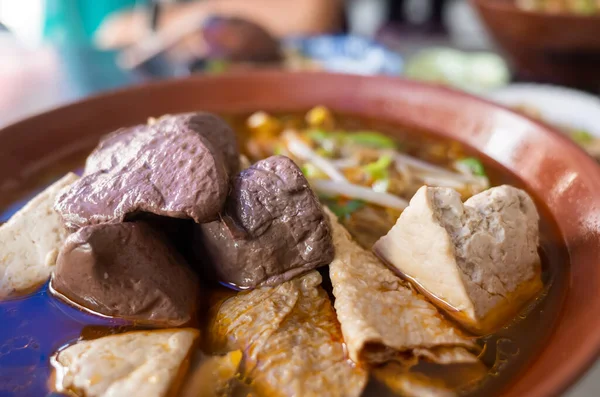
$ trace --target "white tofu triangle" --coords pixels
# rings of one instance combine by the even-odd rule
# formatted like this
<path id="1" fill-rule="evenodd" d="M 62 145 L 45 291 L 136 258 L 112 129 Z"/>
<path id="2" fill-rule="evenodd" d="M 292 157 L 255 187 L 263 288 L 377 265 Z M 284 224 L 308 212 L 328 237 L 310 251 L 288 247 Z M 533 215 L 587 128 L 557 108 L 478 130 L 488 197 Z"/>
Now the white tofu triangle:
<path id="1" fill-rule="evenodd" d="M 329 268 L 335 301 L 334 305 L 350 358 L 355 362 L 380 363 L 391 361 L 410 361 L 414 363 L 416 359 L 423 359 L 442 364 L 477 362 L 477 357 L 468 350 L 477 350 L 472 338 L 467 337 L 449 321 L 443 317 L 431 303 L 411 289 L 409 285 L 390 270 L 371 252 L 359 246 L 328 208 L 323 208 L 330 219 L 336 254 Z"/>
<path id="2" fill-rule="evenodd" d="M 520 308 L 542 288 L 540 259 L 537 251 L 539 236 L 538 224 L 539 216 L 532 200 L 526 192 L 511 186 L 505 185 L 489 189 L 470 198 L 463 204 L 458 193 L 450 188 L 423 187 L 415 194 L 393 228 L 374 245 L 373 249 L 378 256 L 410 281 L 425 295 L 465 327 L 475 333 L 488 333 L 501 326 L 516 314 Z"/>
<path id="3" fill-rule="evenodd" d="M 199 335 L 199 331 L 192 329 L 164 329 L 166 330 L 138 331 L 108 336 L 93 340 L 79 342 L 59 352 L 51 361 L 56 370 L 56 389 L 60 392 L 69 392 L 88 397 L 159 397 L 176 394 L 180 382 L 189 364 L 190 351 Z"/>
<path id="4" fill-rule="evenodd" d="M 0 227 L 0 298 L 27 291 L 46 281 L 54 268 L 57 254 L 67 234 L 63 227 L 61 218 L 53 209 L 55 199 L 62 190 L 79 178 L 76 174 L 69 173 L 32 199 L 7 222 Z"/>

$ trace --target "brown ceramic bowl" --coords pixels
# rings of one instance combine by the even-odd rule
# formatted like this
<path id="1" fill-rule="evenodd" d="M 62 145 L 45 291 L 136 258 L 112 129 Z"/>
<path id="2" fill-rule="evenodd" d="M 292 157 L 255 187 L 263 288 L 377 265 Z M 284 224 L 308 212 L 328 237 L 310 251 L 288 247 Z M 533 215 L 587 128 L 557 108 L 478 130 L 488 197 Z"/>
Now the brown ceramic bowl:
<path id="1" fill-rule="evenodd" d="M 520 77 L 530 80 L 568 85 L 597 91 L 600 87 L 600 19 L 600 15 L 586 16 L 565 13 L 555 14 L 527 11 L 517 8 L 514 0 L 471 0 L 494 38 L 508 57 Z"/>
<path id="2" fill-rule="evenodd" d="M 377 118 L 388 122 L 417 127 L 467 144 L 520 178 L 534 195 L 546 205 L 557 222 L 564 241 L 556 241 L 568 250 L 572 268 L 567 280 L 559 280 L 567 289 L 561 309 L 555 315 L 556 325 L 539 353 L 510 381 L 495 390 L 501 395 L 508 397 L 549 397 L 562 392 L 582 374 L 597 357 L 600 347 L 600 264 L 600 168 L 573 143 L 549 128 L 506 109 L 460 92 L 389 77 L 367 77 L 313 73 L 258 72 L 253 74 L 212 77 L 199 76 L 137 87 L 96 97 L 42 114 L 0 130 L 0 196 L 6 196 L 43 169 L 58 169 L 76 153 L 89 149 L 101 135 L 123 126 L 144 122 L 150 116 L 202 109 L 225 113 L 256 110 L 279 111 L 305 110 L 319 103 L 338 111 Z"/>

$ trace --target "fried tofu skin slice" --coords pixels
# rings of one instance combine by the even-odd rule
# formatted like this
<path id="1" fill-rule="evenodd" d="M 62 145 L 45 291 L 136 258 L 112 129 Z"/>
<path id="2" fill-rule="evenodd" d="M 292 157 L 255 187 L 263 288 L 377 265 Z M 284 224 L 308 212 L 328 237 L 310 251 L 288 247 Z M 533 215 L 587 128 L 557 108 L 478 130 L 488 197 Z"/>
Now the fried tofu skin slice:
<path id="1" fill-rule="evenodd" d="M 303 276 L 290 280 L 276 287 L 264 287 L 248 292 L 243 292 L 227 300 L 214 310 L 209 323 L 209 347 L 223 351 L 240 349 L 245 352 L 242 376 L 247 378 L 255 392 L 262 396 L 274 397 L 301 396 L 305 397 L 318 396 L 345 397 L 360 396 L 367 381 L 368 374 L 364 369 L 351 363 L 345 353 L 342 336 L 333 308 L 326 293 L 320 286 L 322 280 L 319 272 L 313 271 Z"/>
<path id="2" fill-rule="evenodd" d="M 410 286 L 382 264 L 373 253 L 364 249 L 356 243 L 330 210 L 326 209 L 332 225 L 334 245 L 336 253 L 333 261 L 330 265 L 330 273 L 335 299 L 335 307 L 350 357 L 354 362 L 381 363 L 393 360 L 404 360 L 417 357 L 440 363 L 477 362 L 477 357 L 468 351 L 476 348 L 473 340 L 467 337 L 440 314 L 435 307 L 424 298 L 413 291 Z"/>
<path id="3" fill-rule="evenodd" d="M 56 389 L 60 392 L 68 391 L 79 396 L 94 397 L 160 397 L 177 395 L 177 389 L 189 365 L 189 354 L 200 332 L 194 329 L 167 329 L 163 330 L 129 332 L 76 343 L 57 353 L 51 362 L 56 370 Z"/>
<path id="4" fill-rule="evenodd" d="M 538 254 L 539 234 L 539 216 L 533 201 L 526 192 L 508 185 L 503 185 L 489 189 L 470 198 L 463 205 L 458 192 L 449 188 L 422 187 L 411 200 L 409 207 L 405 210 L 390 231 L 375 244 L 373 249 L 380 258 L 413 284 L 436 305 L 458 321 L 464 327 L 473 333 L 484 334 L 492 332 L 511 320 L 525 304 L 535 296 L 542 288 L 540 259 Z"/>
<path id="5" fill-rule="evenodd" d="M 53 208 L 55 200 L 59 193 L 78 179 L 77 175 L 69 173 L 32 199 L 7 222 L 0 227 L 0 299 L 21 293 L 27 292 L 46 281 L 55 267 L 58 252 L 67 234 L 59 214 L 55 212 Z"/>

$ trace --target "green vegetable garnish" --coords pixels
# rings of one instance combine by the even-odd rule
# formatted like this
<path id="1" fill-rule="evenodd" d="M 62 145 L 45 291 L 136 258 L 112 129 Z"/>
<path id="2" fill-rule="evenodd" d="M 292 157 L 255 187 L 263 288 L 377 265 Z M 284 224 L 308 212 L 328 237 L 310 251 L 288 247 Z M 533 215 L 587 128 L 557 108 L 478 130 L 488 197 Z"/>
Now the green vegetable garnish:
<path id="1" fill-rule="evenodd" d="M 345 143 L 364 146 L 379 149 L 393 149 L 397 148 L 396 142 L 391 138 L 378 132 L 370 131 L 347 132 L 343 131 L 327 131 L 320 129 L 310 129 L 305 133 L 308 138 L 320 144 L 326 141 L 334 141 L 341 144 Z"/>
<path id="2" fill-rule="evenodd" d="M 364 171 L 370 175 L 373 180 L 377 180 L 384 179 L 388 177 L 388 171 L 387 173 L 389 167 L 392 163 L 392 157 L 389 155 L 382 156 L 376 161 L 363 166 Z"/>
<path id="3" fill-rule="evenodd" d="M 304 135 L 319 145 L 316 149 L 316 153 L 324 157 L 331 157 L 335 154 L 335 149 L 338 145 L 338 143 L 343 135 L 335 132 L 328 132 L 324 130 L 318 129 L 310 129 Z"/>
<path id="4" fill-rule="evenodd" d="M 319 143 L 327 139 L 329 139 L 333 138 L 332 133 L 319 129 L 311 129 L 306 132 L 306 136 L 310 139 L 314 141 Z"/>
<path id="5" fill-rule="evenodd" d="M 301 168 L 301 170 L 306 177 L 306 178 L 310 179 L 314 179 L 325 178 L 328 176 L 324 173 L 318 168 L 311 163 L 304 163 Z"/>
<path id="6" fill-rule="evenodd" d="M 467 167 L 471 171 L 473 175 L 485 177 L 486 173 L 483 165 L 478 159 L 470 157 L 462 159 L 457 162 Z"/>
<path id="7" fill-rule="evenodd" d="M 360 131 L 353 133 L 349 133 L 345 135 L 345 139 L 349 142 L 354 144 L 368 146 L 373 148 L 384 149 L 395 149 L 397 145 L 395 141 L 391 138 L 378 132 L 370 131 Z"/>
<path id="8" fill-rule="evenodd" d="M 324 203 L 337 217 L 341 219 L 346 218 L 356 211 L 360 209 L 365 206 L 364 202 L 360 200 L 352 200 L 342 203 L 339 201 L 328 199 L 324 199 Z"/>
<path id="9" fill-rule="evenodd" d="M 588 132 L 584 130 L 576 130 L 572 132 L 571 131 L 570 137 L 576 142 L 581 145 L 585 145 L 590 143 L 594 141 L 594 136 L 592 135 Z"/>

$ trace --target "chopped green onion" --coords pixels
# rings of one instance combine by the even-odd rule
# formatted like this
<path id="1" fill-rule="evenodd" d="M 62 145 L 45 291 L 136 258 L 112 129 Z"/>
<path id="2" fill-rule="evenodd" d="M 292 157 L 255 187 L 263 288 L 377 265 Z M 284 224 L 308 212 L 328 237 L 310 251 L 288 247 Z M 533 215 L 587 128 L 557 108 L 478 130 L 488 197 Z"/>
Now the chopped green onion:
<path id="1" fill-rule="evenodd" d="M 350 200 L 342 204 L 339 200 L 325 199 L 324 204 L 340 219 L 348 217 L 353 213 L 358 210 L 365 206 L 365 202 L 358 200 Z"/>
<path id="2" fill-rule="evenodd" d="M 483 164 L 477 159 L 472 157 L 468 157 L 457 161 L 457 163 L 458 163 L 466 167 L 470 170 L 473 175 L 484 177 L 486 176 L 486 173 Z"/>
<path id="3" fill-rule="evenodd" d="M 354 144 L 368 146 L 373 148 L 386 149 L 392 149 L 397 147 L 396 142 L 391 138 L 378 132 L 370 131 L 360 131 L 358 132 L 350 133 L 346 134 L 345 138 L 349 142 Z"/>
<path id="4" fill-rule="evenodd" d="M 306 132 L 306 136 L 310 139 L 318 143 L 319 143 L 325 140 L 330 139 L 334 136 L 331 132 L 327 132 L 321 129 L 311 129 Z"/>
<path id="5" fill-rule="evenodd" d="M 307 179 L 320 179 L 327 178 L 327 175 L 321 170 L 317 167 L 311 163 L 304 163 L 301 168 L 301 170 Z"/>
<path id="6" fill-rule="evenodd" d="M 378 149 L 394 149 L 398 146 L 392 138 L 378 132 L 370 131 L 359 131 L 355 132 L 337 131 L 333 132 L 320 129 L 311 129 L 306 132 L 306 136 L 310 139 L 320 144 L 327 141 L 334 141 L 343 142 L 356 145 L 360 145 Z"/>
<path id="7" fill-rule="evenodd" d="M 389 167 L 392 163 L 392 157 L 389 155 L 383 155 L 376 161 L 363 166 L 364 171 L 369 174 L 371 178 L 375 180 L 386 179 L 388 176 L 388 171 L 387 173 Z"/>
<path id="8" fill-rule="evenodd" d="M 588 132 L 584 130 L 576 130 L 572 132 L 571 132 L 570 136 L 575 142 L 581 145 L 585 145 L 590 143 L 594 141 L 594 136 L 592 135 Z"/>

